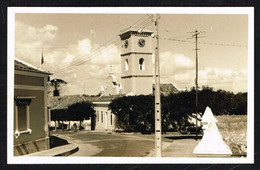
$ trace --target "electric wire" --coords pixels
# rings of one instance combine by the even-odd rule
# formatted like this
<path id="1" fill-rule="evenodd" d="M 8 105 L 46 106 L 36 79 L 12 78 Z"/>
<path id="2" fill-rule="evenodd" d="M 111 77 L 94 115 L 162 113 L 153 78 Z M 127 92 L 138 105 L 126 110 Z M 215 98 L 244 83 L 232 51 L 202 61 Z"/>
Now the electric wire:
<path id="1" fill-rule="evenodd" d="M 239 44 L 222 43 L 208 42 L 198 42 L 198 44 L 212 45 L 225 46 L 241 47 L 247 47 L 247 45 Z M 175 41 L 179 42 L 190 43 L 194 43 L 193 41 L 178 39 L 174 38 L 170 38 L 160 37 L 160 39 L 165 40 Z"/>
<path id="2" fill-rule="evenodd" d="M 100 51 L 101 53 L 100 48 L 104 47 L 106 44 L 111 43 L 109 44 L 115 43 L 115 45 L 117 45 L 122 42 L 118 39 L 119 40 L 113 40 L 112 42 L 112 39 L 116 38 L 119 36 L 114 36 L 113 38 L 104 44 L 93 52 L 91 52 L 95 54 L 89 54 L 92 56 L 86 57 L 88 58 L 82 57 L 82 59 L 71 65 L 67 67 L 65 67 L 61 69 L 60 69 L 53 74 L 57 74 L 68 70 L 69 69 L 75 68 L 77 66 L 81 65 L 85 63 L 91 59 L 92 59 L 98 56 L 99 55 L 97 55 Z M 147 19 L 146 19 L 139 23 L 138 26 L 146 27 L 146 25 L 151 24 L 151 19 L 149 18 Z M 141 18 L 138 22 L 134 22 L 137 23 L 147 16 L 149 15 L 145 15 L 145 16 Z M 106 51 L 101 51 L 104 52 Z M 109 50 L 108 48 L 107 50 Z"/>

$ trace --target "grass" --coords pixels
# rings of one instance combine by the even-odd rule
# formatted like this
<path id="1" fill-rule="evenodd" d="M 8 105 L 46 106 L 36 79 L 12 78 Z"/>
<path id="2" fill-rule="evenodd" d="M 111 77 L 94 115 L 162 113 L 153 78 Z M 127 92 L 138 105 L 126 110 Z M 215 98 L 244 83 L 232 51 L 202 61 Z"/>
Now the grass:
<path id="1" fill-rule="evenodd" d="M 247 141 L 247 115 L 223 115 L 219 116 L 216 116 L 217 121 L 218 119 L 217 125 L 221 135 L 223 139 L 231 149 L 233 154 L 233 155 L 242 156 L 246 155 Z"/>

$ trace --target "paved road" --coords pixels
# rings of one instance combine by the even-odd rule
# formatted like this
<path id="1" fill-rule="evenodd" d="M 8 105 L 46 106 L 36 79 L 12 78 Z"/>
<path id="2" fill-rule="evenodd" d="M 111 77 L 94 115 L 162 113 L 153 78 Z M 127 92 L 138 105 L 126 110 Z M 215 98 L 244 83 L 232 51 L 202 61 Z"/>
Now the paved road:
<path id="1" fill-rule="evenodd" d="M 55 132 L 60 134 L 72 143 L 77 144 L 80 150 L 70 156 L 80 156 L 115 157 L 154 157 L 154 135 L 128 134 L 102 133 L 82 131 L 80 132 Z M 177 134 L 170 134 L 166 135 L 163 135 L 162 142 L 162 150 L 163 148 L 162 157 L 192 157 L 193 155 L 192 153 L 194 148 L 197 144 L 199 140 L 195 141 L 193 137 L 188 136 L 184 136 Z"/>

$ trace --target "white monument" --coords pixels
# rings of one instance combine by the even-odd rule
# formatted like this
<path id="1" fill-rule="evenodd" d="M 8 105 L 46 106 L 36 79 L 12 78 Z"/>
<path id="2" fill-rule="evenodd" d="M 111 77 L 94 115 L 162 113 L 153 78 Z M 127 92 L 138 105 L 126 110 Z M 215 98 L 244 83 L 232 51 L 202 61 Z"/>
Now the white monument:
<path id="1" fill-rule="evenodd" d="M 202 127 L 203 130 L 205 131 L 207 128 L 209 122 L 216 122 L 214 123 L 218 122 L 214 116 L 210 108 L 207 106 L 205 111 L 202 117 L 202 118 L 201 122 L 203 126 Z"/>
<path id="2" fill-rule="evenodd" d="M 232 153 L 230 149 L 223 140 L 221 135 L 217 127 L 216 123 L 217 121 L 214 116 L 210 108 L 208 107 L 207 107 L 202 118 L 202 122 L 204 122 L 204 129 L 205 127 L 203 138 L 195 148 L 193 152 L 195 154 L 199 156 L 208 155 L 217 156 L 215 155 L 222 156 L 230 156 Z"/>

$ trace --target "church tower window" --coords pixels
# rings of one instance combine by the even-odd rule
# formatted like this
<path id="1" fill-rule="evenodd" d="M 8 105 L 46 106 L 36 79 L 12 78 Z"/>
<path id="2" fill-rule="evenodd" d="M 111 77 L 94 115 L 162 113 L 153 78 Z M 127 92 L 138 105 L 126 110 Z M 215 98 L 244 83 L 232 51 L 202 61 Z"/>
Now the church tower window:
<path id="1" fill-rule="evenodd" d="M 139 60 L 139 70 L 144 70 L 145 68 L 144 64 L 144 60 L 145 59 L 141 58 Z"/>
<path id="2" fill-rule="evenodd" d="M 128 60 L 127 58 L 125 61 L 125 71 L 128 71 L 129 68 L 127 67 L 129 67 Z"/>

